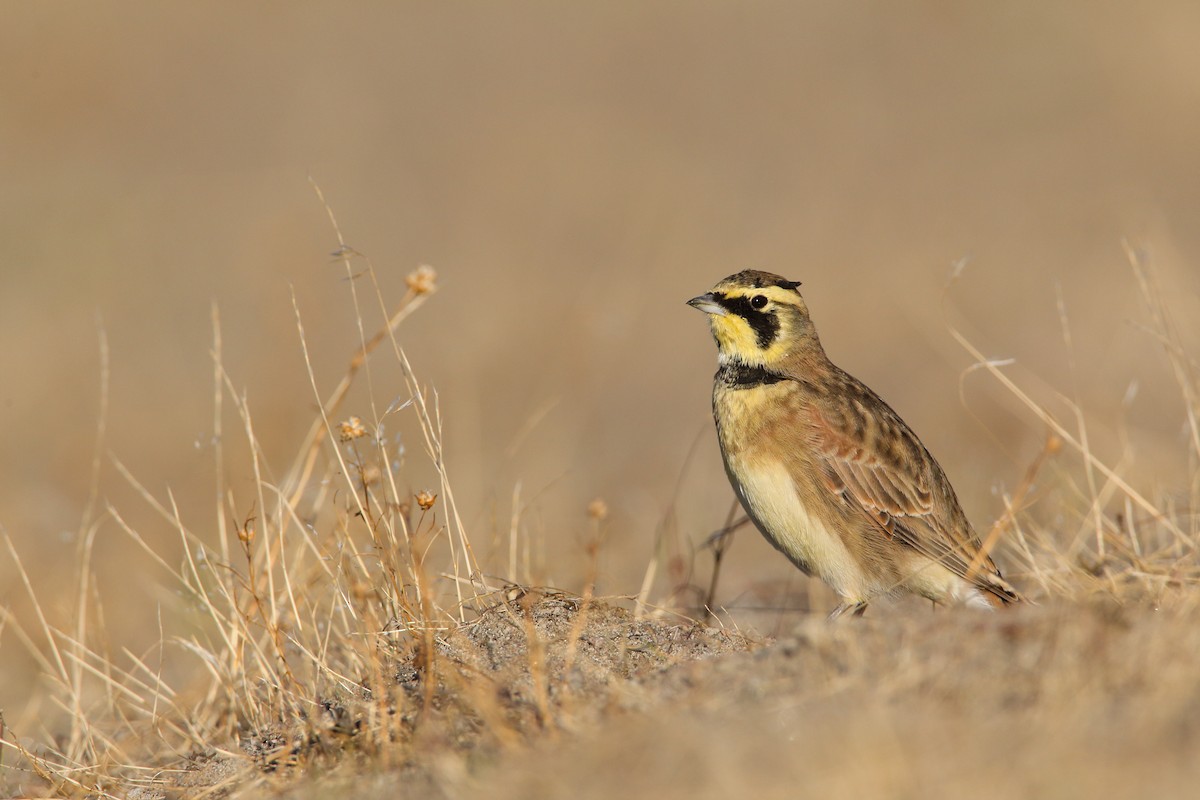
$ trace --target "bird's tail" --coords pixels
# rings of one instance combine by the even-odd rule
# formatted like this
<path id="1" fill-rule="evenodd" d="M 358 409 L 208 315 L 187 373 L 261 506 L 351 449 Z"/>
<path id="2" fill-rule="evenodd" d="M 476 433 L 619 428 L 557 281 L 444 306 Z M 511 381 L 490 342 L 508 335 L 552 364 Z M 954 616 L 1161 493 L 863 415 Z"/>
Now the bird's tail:
<path id="1" fill-rule="evenodd" d="M 1026 602 L 1022 596 L 998 574 L 985 574 L 975 576 L 975 582 L 979 589 L 980 596 L 993 607 L 1001 607 L 1012 604 Z"/>

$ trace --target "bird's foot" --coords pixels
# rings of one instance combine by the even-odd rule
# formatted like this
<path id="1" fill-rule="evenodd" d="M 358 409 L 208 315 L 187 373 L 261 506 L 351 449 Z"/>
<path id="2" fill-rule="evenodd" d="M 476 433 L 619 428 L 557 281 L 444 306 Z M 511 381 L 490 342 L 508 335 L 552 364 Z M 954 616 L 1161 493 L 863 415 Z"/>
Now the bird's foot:
<path id="1" fill-rule="evenodd" d="M 854 617 L 861 617 L 864 613 L 868 605 L 867 601 L 857 601 L 844 603 L 835 608 L 828 618 L 831 622 L 847 614 Z"/>

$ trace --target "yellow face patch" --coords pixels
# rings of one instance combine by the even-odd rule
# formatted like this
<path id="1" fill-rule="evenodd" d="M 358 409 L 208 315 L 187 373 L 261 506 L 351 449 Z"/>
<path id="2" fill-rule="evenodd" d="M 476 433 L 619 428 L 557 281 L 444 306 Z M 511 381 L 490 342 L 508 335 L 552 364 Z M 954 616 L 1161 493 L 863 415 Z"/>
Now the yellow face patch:
<path id="1" fill-rule="evenodd" d="M 769 364 L 786 355 L 789 348 L 792 319 L 797 311 L 803 312 L 803 304 L 796 291 L 777 286 L 755 287 L 733 286 L 724 283 L 717 286 L 710 295 L 712 310 L 708 310 L 712 332 L 718 344 L 722 361 L 734 360 L 751 365 Z"/>
<path id="2" fill-rule="evenodd" d="M 712 332 L 722 354 L 734 355 L 748 363 L 761 363 L 762 351 L 758 344 L 757 336 L 744 318 L 736 314 L 727 314 L 723 316 L 709 315 L 709 321 Z"/>

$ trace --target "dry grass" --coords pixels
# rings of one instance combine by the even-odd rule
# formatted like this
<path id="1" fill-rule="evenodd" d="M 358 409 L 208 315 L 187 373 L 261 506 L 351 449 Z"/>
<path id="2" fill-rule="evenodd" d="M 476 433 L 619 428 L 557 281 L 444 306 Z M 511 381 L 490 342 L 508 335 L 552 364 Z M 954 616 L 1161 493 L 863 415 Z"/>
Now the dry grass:
<path id="1" fill-rule="evenodd" d="M 785 795 L 802 786 L 824 796 L 1171 795 L 1194 780 L 1200 688 L 1190 664 L 1200 643 L 1192 621 L 1200 601 L 1195 507 L 1200 488 L 1200 370 L 1183 346 L 1151 266 L 1139 251 L 1127 253 L 1147 310 L 1147 332 L 1160 342 L 1186 408 L 1190 473 L 1152 497 L 1133 489 L 1134 461 L 1108 464 L 1091 449 L 1085 415 L 1067 398 L 1064 423 L 956 330 L 951 332 L 1002 390 L 1023 404 L 1046 430 L 1046 441 L 986 538 L 1017 583 L 1038 603 L 1005 614 L 933 613 L 917 602 L 877 611 L 865 621 L 831 626 L 801 614 L 799 627 L 769 647 L 756 635 L 705 627 L 693 619 L 711 611 L 687 599 L 714 597 L 717 579 L 702 558 L 655 581 L 666 547 L 659 545 L 637 599 L 594 597 L 609 515 L 602 500 L 589 507 L 586 580 L 573 592 L 531 587 L 516 554 L 528 548 L 517 520 L 489 563 L 504 575 L 486 573 L 456 509 L 436 398 L 423 389 L 396 337 L 397 327 L 437 289 L 432 269 L 416 270 L 398 304 L 386 306 L 371 263 L 348 248 L 338 232 L 339 251 L 357 313 L 359 344 L 340 383 L 329 393 L 306 356 L 318 414 L 281 479 L 275 479 L 255 433 L 254 414 L 225 369 L 219 315 L 212 313 L 217 482 L 211 523 L 185 524 L 171 492 L 157 496 L 117 461 L 114 465 L 180 540 L 181 563 L 169 563 L 112 505 L 100 513 L 94 493 L 81 529 L 72 612 L 64 624 L 43 609 L 11 540 L 7 547 L 37 614 L 29 624 L 4 613 L 0 633 L 20 641 L 39 662 L 45 691 L 0 723 L 5 791 L 33 795 L 140 798 L 246 796 L 267 788 L 300 797 L 353 788 L 355 796 L 610 796 L 609 772 L 619 767 L 628 795 L 647 796 Z M 136 654 L 111 641 L 89 567 L 101 518 L 114 523 L 168 574 L 179 611 L 160 618 L 158 646 Z M 351 415 L 343 406 L 352 381 L 373 378 L 372 354 L 382 346 L 403 376 L 409 394 Z M 415 417 L 440 485 L 416 493 L 405 488 L 405 463 L 386 431 L 402 414 Z M 226 403 L 231 405 L 250 455 L 255 491 L 244 497 L 223 482 Z M 379 303 L 381 329 L 368 336 L 366 298 Z M 547 773 L 546 759 L 575 766 Z M 718 569 L 725 538 L 712 541 Z M 302 310 L 295 319 L 308 356 Z M 41 718 L 66 720 L 62 728 L 39 725 Z"/>

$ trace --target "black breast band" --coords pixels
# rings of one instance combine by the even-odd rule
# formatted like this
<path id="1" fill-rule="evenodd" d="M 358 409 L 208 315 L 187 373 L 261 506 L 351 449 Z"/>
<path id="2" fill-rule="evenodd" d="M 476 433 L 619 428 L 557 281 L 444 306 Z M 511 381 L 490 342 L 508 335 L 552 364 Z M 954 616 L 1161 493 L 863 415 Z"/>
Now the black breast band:
<path id="1" fill-rule="evenodd" d="M 737 363 L 732 363 L 721 366 L 716 375 L 716 379 L 727 386 L 736 389 L 744 389 L 789 380 L 786 376 L 780 373 L 772 371 L 762 366 L 754 366 Z"/>

